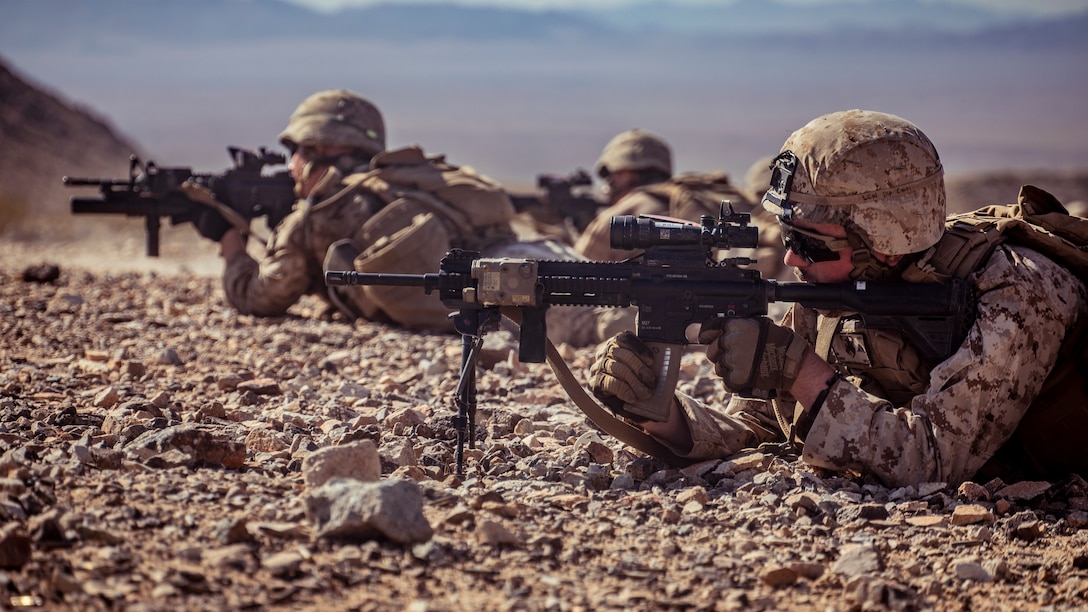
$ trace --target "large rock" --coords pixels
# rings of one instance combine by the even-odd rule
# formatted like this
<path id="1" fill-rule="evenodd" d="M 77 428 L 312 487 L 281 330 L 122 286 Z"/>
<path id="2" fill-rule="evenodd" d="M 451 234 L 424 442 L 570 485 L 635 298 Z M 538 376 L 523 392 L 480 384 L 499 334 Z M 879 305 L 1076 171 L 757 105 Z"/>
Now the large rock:
<path id="1" fill-rule="evenodd" d="M 334 479 L 305 495 L 307 517 L 314 523 L 315 536 L 319 538 L 364 540 L 382 538 L 404 544 L 427 542 L 433 536 L 433 529 L 422 513 L 423 498 L 421 490 L 416 484 L 402 480 L 390 480 L 368 483 L 350 479 Z"/>
<path id="2" fill-rule="evenodd" d="M 379 481 L 381 474 L 381 464 L 377 447 L 372 440 L 364 439 L 347 444 L 322 448 L 312 453 L 305 458 L 302 465 L 304 481 L 309 488 L 319 487 L 335 478 L 346 478 L 366 482 Z"/>
<path id="3" fill-rule="evenodd" d="M 238 468 L 245 464 L 247 451 L 244 442 L 233 440 L 220 429 L 193 423 L 185 423 L 159 430 L 146 432 L 135 439 L 124 450 L 132 458 L 156 467 L 190 466 L 200 463 L 221 465 L 227 468 Z"/>

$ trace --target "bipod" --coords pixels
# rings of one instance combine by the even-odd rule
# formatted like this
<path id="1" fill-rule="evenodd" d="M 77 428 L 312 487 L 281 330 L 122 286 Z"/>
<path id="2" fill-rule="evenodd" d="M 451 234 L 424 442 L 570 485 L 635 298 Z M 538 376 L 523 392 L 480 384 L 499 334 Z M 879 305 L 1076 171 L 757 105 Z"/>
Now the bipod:
<path id="1" fill-rule="evenodd" d="M 475 448 L 474 432 L 477 403 L 476 396 L 476 363 L 486 332 L 497 330 L 500 322 L 500 313 L 498 308 L 461 310 L 451 314 L 455 330 L 462 335 L 462 350 L 460 372 L 455 397 L 456 414 L 452 420 L 457 439 L 455 458 L 457 478 L 464 478 L 464 446 L 467 439 L 470 448 Z"/>

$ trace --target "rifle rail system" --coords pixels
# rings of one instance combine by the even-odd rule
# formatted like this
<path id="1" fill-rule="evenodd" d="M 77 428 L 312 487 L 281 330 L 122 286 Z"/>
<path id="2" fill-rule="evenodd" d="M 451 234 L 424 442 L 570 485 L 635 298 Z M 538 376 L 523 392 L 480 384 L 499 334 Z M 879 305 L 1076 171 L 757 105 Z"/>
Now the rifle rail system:
<path id="1" fill-rule="evenodd" d="M 221 173 L 195 173 L 189 167 L 160 167 L 150 160 L 145 164 L 135 155 L 130 157 L 127 179 L 62 177 L 62 182 L 69 187 L 97 186 L 100 197 L 71 197 L 72 214 L 108 214 L 145 218 L 146 255 L 159 257 L 161 218 L 169 218 L 174 225 L 195 220 L 206 206 L 187 197 L 179 188 L 189 180 L 208 189 L 216 200 L 248 220 L 267 215 L 270 228 L 289 213 L 295 201 L 293 180 L 286 170 L 266 175 L 264 168 L 286 164 L 286 156 L 262 148 L 257 151 L 231 146 L 226 149 L 233 162 L 233 167 Z"/>

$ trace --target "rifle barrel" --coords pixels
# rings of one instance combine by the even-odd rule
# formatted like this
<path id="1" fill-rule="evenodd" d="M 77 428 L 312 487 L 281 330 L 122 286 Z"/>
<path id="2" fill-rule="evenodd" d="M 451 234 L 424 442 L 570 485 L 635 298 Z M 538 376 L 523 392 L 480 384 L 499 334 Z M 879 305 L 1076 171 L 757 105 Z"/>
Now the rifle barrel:
<path id="1" fill-rule="evenodd" d="M 426 287 L 428 274 L 418 274 L 364 273 L 353 271 L 325 271 L 325 285 L 376 285 L 399 286 L 413 286 Z"/>
<path id="2" fill-rule="evenodd" d="M 71 198 L 71 213 L 76 214 L 106 214 L 136 216 L 168 216 L 187 213 L 193 205 L 188 199 L 166 200 L 126 193 L 121 197 L 114 198 L 110 197 L 105 198 L 75 197 Z"/>
<path id="3" fill-rule="evenodd" d="M 145 215 L 145 209 L 137 199 L 109 200 L 98 198 L 84 198 L 72 197 L 71 202 L 71 213 L 76 214 L 106 214 L 129 215 Z"/>
<path id="4" fill-rule="evenodd" d="M 131 184 L 128 179 L 115 179 L 93 178 L 74 177 L 64 176 L 62 179 L 63 184 L 67 186 L 122 186 Z"/>
<path id="5" fill-rule="evenodd" d="M 854 282 L 827 284 L 811 284 L 800 282 L 782 282 L 766 281 L 772 285 L 772 301 L 787 302 L 797 302 L 809 308 L 861 312 L 873 315 L 949 316 L 962 310 L 968 303 L 969 285 L 959 281 L 952 281 L 951 286 L 935 283 L 871 282 Z"/>

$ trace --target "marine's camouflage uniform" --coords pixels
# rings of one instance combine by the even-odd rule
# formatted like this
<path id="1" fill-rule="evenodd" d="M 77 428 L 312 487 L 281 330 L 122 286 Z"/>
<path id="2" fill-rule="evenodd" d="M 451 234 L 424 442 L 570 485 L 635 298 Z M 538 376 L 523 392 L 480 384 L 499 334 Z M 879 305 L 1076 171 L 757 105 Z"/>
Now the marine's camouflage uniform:
<path id="1" fill-rule="evenodd" d="M 300 200 L 293 211 L 273 229 L 266 246 L 266 256 L 259 261 L 244 252 L 235 255 L 226 262 L 223 279 L 226 296 L 231 305 L 241 313 L 259 316 L 280 316 L 304 294 L 326 295 L 322 266 L 328 249 L 334 242 L 351 237 L 383 204 L 376 195 L 360 190 L 333 205 L 313 209 L 310 202 L 332 194 L 336 189 L 325 189 L 309 200 Z"/>
<path id="2" fill-rule="evenodd" d="M 280 316 L 304 294 L 328 295 L 324 280 L 323 263 L 330 244 L 352 236 L 383 205 L 379 197 L 360 189 L 349 197 L 341 197 L 335 205 L 311 206 L 308 200 L 301 200 L 293 211 L 274 228 L 266 246 L 267 256 L 258 261 L 244 251 L 226 261 L 223 282 L 228 301 L 241 313 L 262 316 Z M 595 344 L 625 329 L 633 328 L 633 312 L 629 309 L 599 309 L 568 307 L 552 307 L 547 314 L 548 336 L 555 344 L 564 343 L 577 347 Z M 542 259 L 582 259 L 571 247 L 552 241 L 519 242 L 512 239 L 490 246 L 481 254 L 486 257 L 520 257 Z M 435 319 L 430 329 L 449 330 L 448 310 L 435 312 Z M 337 191 L 335 187 L 318 192 L 317 197 L 328 196 Z M 421 274 L 437 271 L 438 261 L 432 269 L 415 271 Z M 390 320 L 396 321 L 396 313 L 387 313 Z M 420 298 L 425 297 L 420 288 Z"/>
<path id="3" fill-rule="evenodd" d="M 1063 336 L 1088 310 L 1088 290 L 1070 271 L 1032 249 L 1003 244 L 973 277 L 978 294 L 975 322 L 957 352 L 927 372 L 911 350 L 874 350 L 868 367 L 857 364 L 857 355 L 838 355 L 834 343 L 828 360 L 849 378 L 834 383 L 803 444 L 803 460 L 814 466 L 874 474 L 891 487 L 935 481 L 956 484 L 972 477 L 1010 437 L 1055 364 Z M 674 452 L 693 459 L 721 458 L 768 441 L 785 440 L 770 402 L 734 397 L 723 412 L 684 396 L 680 401 L 695 444 L 689 449 L 673 448 Z M 817 313 L 794 306 L 782 323 L 815 343 Z M 859 377 L 897 381 L 903 388 L 887 390 L 862 382 L 867 391 L 852 384 L 861 381 Z M 783 401 L 787 414 L 793 415 L 792 401 Z"/>

